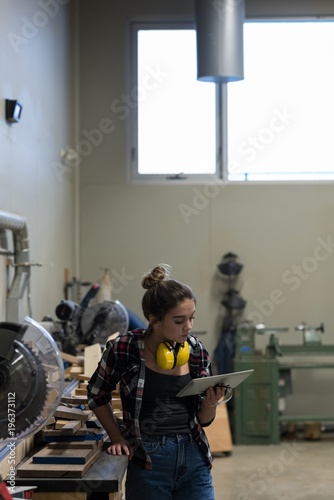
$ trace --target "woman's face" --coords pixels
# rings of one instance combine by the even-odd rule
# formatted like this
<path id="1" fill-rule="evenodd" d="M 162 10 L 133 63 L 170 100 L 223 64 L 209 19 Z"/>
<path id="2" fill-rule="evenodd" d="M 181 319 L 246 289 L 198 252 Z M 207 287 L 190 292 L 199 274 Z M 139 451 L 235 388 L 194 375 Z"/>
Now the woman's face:
<path id="1" fill-rule="evenodd" d="M 190 299 L 187 299 L 169 311 L 162 320 L 156 320 L 152 322 L 154 333 L 159 336 L 161 341 L 168 340 L 172 342 L 182 343 L 186 341 L 187 337 L 191 330 L 193 325 L 194 315 L 196 308 L 194 300 Z"/>

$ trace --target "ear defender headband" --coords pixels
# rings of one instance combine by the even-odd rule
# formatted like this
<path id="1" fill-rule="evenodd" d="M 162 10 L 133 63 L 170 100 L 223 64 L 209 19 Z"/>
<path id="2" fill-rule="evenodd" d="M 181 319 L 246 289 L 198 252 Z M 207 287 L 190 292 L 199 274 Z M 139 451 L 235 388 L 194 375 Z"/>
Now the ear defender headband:
<path id="1" fill-rule="evenodd" d="M 178 343 L 174 346 L 170 342 L 166 341 L 159 345 L 157 351 L 156 356 L 157 362 L 160 368 L 164 369 L 169 370 L 173 369 L 176 365 L 181 366 L 187 363 L 189 356 L 189 346 L 188 342 L 182 343 Z"/>

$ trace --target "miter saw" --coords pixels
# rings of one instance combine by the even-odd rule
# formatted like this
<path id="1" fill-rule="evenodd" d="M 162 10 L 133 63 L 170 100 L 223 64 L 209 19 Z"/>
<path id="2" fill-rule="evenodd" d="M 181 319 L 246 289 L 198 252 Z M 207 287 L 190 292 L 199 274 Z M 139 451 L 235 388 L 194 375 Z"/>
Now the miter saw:
<path id="1" fill-rule="evenodd" d="M 56 308 L 56 312 L 57 318 L 61 321 L 63 328 L 62 332 L 58 332 L 58 337 L 62 344 L 62 350 L 70 354 L 76 354 L 76 349 L 79 344 L 90 345 L 98 343 L 104 346 L 110 336 L 115 333 L 123 333 L 127 331 L 129 326 L 129 317 L 127 309 L 117 300 L 106 300 L 83 309 L 76 304 L 69 301 L 62 301 Z"/>
<path id="2" fill-rule="evenodd" d="M 0 322 L 0 440 L 14 442 L 19 438 L 23 438 L 35 433 L 45 425 L 58 406 L 63 392 L 64 376 L 63 362 L 56 343 L 49 333 L 39 324 L 30 318 L 25 318 L 23 324 Z"/>
<path id="3" fill-rule="evenodd" d="M 109 336 L 116 333 L 122 334 L 128 330 L 129 324 L 129 317 L 128 312 L 124 305 L 117 300 L 106 300 L 90 305 L 85 296 L 80 305 L 72 301 L 66 300 L 62 300 L 55 310 L 56 316 L 61 322 L 63 327 L 62 342 L 64 351 L 75 355 L 76 345 L 81 344 L 92 345 L 90 344 L 99 343 L 104 346 Z"/>
<path id="4" fill-rule="evenodd" d="M 114 301 L 110 300 L 101 302 L 87 308 L 83 313 L 80 324 L 82 333 L 82 337 L 85 343 L 90 344 L 99 343 L 104 346 L 109 336 L 116 333 L 122 334 L 128 330 L 129 324 L 129 318 L 127 310 L 119 300 Z"/>

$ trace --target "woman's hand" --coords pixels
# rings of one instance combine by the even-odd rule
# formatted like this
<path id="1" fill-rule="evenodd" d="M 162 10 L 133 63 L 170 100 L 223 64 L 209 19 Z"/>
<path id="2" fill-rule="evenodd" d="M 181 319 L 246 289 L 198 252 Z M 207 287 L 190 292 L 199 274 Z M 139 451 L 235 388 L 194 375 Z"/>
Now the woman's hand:
<path id="1" fill-rule="evenodd" d="M 217 404 L 225 395 L 226 388 L 223 386 L 218 386 L 210 387 L 206 390 L 205 397 L 203 401 L 204 404 L 210 407 L 216 406 Z"/>
<path id="2" fill-rule="evenodd" d="M 220 404 L 225 396 L 225 392 L 227 391 L 227 396 L 226 403 L 230 398 L 232 393 L 231 389 L 227 389 L 225 386 L 218 386 L 210 387 L 206 390 L 205 395 L 202 399 L 202 404 L 197 414 L 199 421 L 202 425 L 209 425 L 215 417 L 218 404 Z"/>
<path id="3" fill-rule="evenodd" d="M 107 449 L 107 453 L 114 455 L 124 455 L 128 456 L 129 460 L 131 460 L 133 456 L 133 450 L 129 443 L 125 439 L 121 438 L 116 442 L 113 442 Z"/>

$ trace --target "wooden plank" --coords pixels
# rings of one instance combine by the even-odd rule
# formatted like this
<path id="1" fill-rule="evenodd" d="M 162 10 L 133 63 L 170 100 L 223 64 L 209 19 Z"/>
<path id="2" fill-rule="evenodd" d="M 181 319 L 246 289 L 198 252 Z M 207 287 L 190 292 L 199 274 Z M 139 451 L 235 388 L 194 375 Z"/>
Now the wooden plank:
<path id="1" fill-rule="evenodd" d="M 89 449 L 96 450 L 103 445 L 102 441 L 70 441 L 68 442 L 53 442 L 48 444 L 47 447 L 50 449 L 69 449 L 73 448 L 80 449 Z"/>
<path id="2" fill-rule="evenodd" d="M 106 439 L 107 434 L 104 430 L 100 429 L 86 429 L 80 428 L 75 434 L 71 435 L 65 435 L 61 434 L 61 430 L 42 431 L 43 438 L 45 443 L 49 443 L 56 442 L 66 443 L 74 441 L 98 441 Z"/>
<path id="3" fill-rule="evenodd" d="M 113 396 L 111 403 L 113 410 L 122 410 L 122 403 L 120 398 L 114 397 Z"/>
<path id="4" fill-rule="evenodd" d="M 73 364 L 78 364 L 76 365 L 83 366 L 84 364 L 84 359 L 81 355 L 81 357 L 71 355 L 67 353 L 61 352 L 60 353 L 63 360 L 69 362 Z"/>
<path id="5" fill-rule="evenodd" d="M 15 466 L 26 456 L 33 447 L 34 441 L 34 436 L 30 436 L 25 439 L 16 442 L 15 447 Z M 10 451 L 9 446 L 5 446 L 1 451 L 0 464 L 0 477 L 5 478 L 10 472 L 12 466 L 11 459 L 9 455 Z"/>
<path id="6" fill-rule="evenodd" d="M 82 404 L 87 404 L 87 397 L 77 396 L 73 394 L 69 397 L 63 397 L 61 398 L 61 402 L 65 404 L 69 404 L 74 406 Z"/>
<path id="7" fill-rule="evenodd" d="M 75 396 L 86 396 L 86 402 L 87 400 L 87 389 L 85 388 L 76 388 L 74 392 Z"/>
<path id="8" fill-rule="evenodd" d="M 47 427 L 52 427 L 55 423 L 56 421 L 54 417 L 50 417 L 52 418 L 49 418 L 45 426 L 45 427 L 49 428 Z"/>
<path id="9" fill-rule="evenodd" d="M 75 433 L 70 429 L 65 429 L 64 431 L 64 428 L 60 429 L 43 429 L 42 431 L 43 439 L 47 441 L 47 438 L 52 438 L 59 437 L 70 438 L 68 439 L 69 441 L 71 437 L 80 435 L 79 433 L 81 429 L 81 425 Z M 87 429 L 85 432 L 81 434 L 81 435 L 86 434 L 87 434 Z"/>
<path id="10" fill-rule="evenodd" d="M 77 376 L 78 380 L 89 381 L 91 377 L 91 376 L 85 374 L 81 374 Z"/>
<path id="11" fill-rule="evenodd" d="M 80 429 L 82 425 L 82 421 L 78 420 L 79 421 L 74 420 L 72 421 L 67 421 L 67 423 L 61 427 L 62 434 L 65 435 L 72 435 L 74 434 Z"/>
<path id="12" fill-rule="evenodd" d="M 57 419 L 53 428 L 54 429 L 61 429 L 70 422 L 69 421 L 69 420 L 62 419 L 58 419 L 58 421 Z"/>
<path id="13" fill-rule="evenodd" d="M 55 423 L 52 429 L 62 429 L 66 426 L 76 424 L 79 422 L 80 424 L 78 428 L 75 430 L 77 430 L 81 427 L 82 423 L 81 420 L 66 420 L 59 418 Z"/>
<path id="14" fill-rule="evenodd" d="M 59 437 L 63 436 L 62 430 L 60 429 L 44 429 L 46 428 L 42 429 L 42 433 L 43 439 L 49 438 L 52 437 Z"/>
<path id="15" fill-rule="evenodd" d="M 100 361 L 102 353 L 101 346 L 99 343 L 97 343 L 90 346 L 85 347 L 84 352 L 84 374 L 88 375 L 92 375 L 96 369 L 99 361 Z"/>
<path id="16" fill-rule="evenodd" d="M 93 435 L 100 436 L 104 437 L 102 436 L 107 433 L 106 432 L 101 426 L 100 428 L 94 427 L 87 427 L 86 423 L 76 432 L 75 436 Z"/>
<path id="17" fill-rule="evenodd" d="M 86 464 L 88 460 L 97 450 L 86 448 L 52 448 L 46 447 L 33 455 L 32 460 L 33 465 L 34 464 Z"/>
<path id="18" fill-rule="evenodd" d="M 57 409 L 54 414 L 55 418 L 74 420 L 78 420 L 85 421 L 92 417 L 93 413 L 91 410 L 87 411 L 88 410 L 82 410 L 78 408 L 69 407 L 60 405 Z"/>
<path id="19" fill-rule="evenodd" d="M 66 380 L 70 378 L 71 374 L 71 365 L 69 366 L 66 368 L 65 367 L 64 374 L 64 379 Z"/>
<path id="20" fill-rule="evenodd" d="M 83 367 L 79 366 L 75 366 L 71 365 L 73 366 L 70 369 L 70 374 L 71 378 L 76 378 L 79 373 L 80 375 L 83 371 Z"/>
<path id="21" fill-rule="evenodd" d="M 120 419 L 121 420 L 123 415 L 122 411 L 118 409 L 113 409 L 113 413 L 116 419 Z"/>
<path id="22" fill-rule="evenodd" d="M 76 464 L 72 465 L 66 464 L 44 464 L 42 468 L 40 464 L 32 464 L 32 457 L 16 468 L 17 477 L 37 477 L 46 477 L 55 478 L 59 477 L 66 478 L 82 478 L 89 468 L 99 457 L 101 453 L 100 449 L 95 452 L 85 464 Z"/>
<path id="23" fill-rule="evenodd" d="M 116 332 L 114 333 L 109 336 L 108 337 L 106 343 L 109 341 L 116 339 L 120 334 L 120 332 Z"/>

